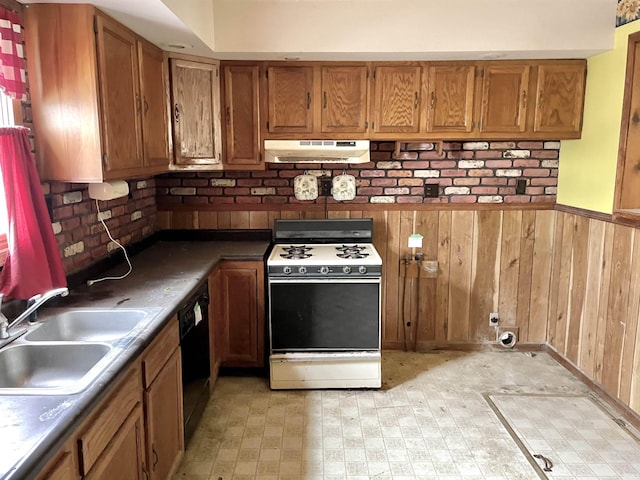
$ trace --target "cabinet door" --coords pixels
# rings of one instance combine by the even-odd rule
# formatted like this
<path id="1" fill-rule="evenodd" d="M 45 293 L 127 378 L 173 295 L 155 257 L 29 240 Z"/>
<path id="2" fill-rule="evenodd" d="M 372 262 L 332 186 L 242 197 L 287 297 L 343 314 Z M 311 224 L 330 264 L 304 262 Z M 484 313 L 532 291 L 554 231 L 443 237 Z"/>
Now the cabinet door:
<path id="1" fill-rule="evenodd" d="M 534 126 L 534 132 L 570 134 L 579 135 L 581 130 L 586 70 L 585 63 L 581 62 L 551 65 L 539 65 L 538 70 L 536 94 L 536 104 Z"/>
<path id="2" fill-rule="evenodd" d="M 128 30 L 116 22 L 99 14 L 96 18 L 97 34 L 97 48 L 100 100 L 102 119 L 102 137 L 105 177 L 110 178 L 129 169 L 142 167 L 143 163 L 141 128 L 141 101 L 139 89 L 138 62 L 136 37 Z"/>
<path id="3" fill-rule="evenodd" d="M 427 67 L 428 75 L 428 93 L 427 132 L 471 132 L 473 128 L 473 107 L 475 76 L 475 65 L 435 65 Z"/>
<path id="4" fill-rule="evenodd" d="M 495 65 L 484 66 L 482 84 L 482 103 L 480 127 L 480 131 L 486 133 L 495 133 L 524 132 L 526 127 L 526 121 L 529 75 L 530 65 Z"/>
<path id="5" fill-rule="evenodd" d="M 374 90 L 373 123 L 372 128 L 374 132 L 385 133 L 418 133 L 420 125 L 421 66 L 379 66 L 374 69 Z"/>
<path id="6" fill-rule="evenodd" d="M 343 132 L 348 133 L 364 133 L 367 129 L 367 66 L 328 66 L 321 69 L 322 92 L 321 127 L 323 133 Z"/>
<path id="7" fill-rule="evenodd" d="M 170 478 L 176 468 L 184 448 L 182 410 L 182 389 L 180 348 L 177 348 L 146 391 L 144 396 L 145 400 L 147 443 L 148 452 L 147 459 L 151 480 Z"/>
<path id="8" fill-rule="evenodd" d="M 76 446 L 74 441 L 68 441 L 61 449 L 60 451 L 44 470 L 44 472 L 37 475 L 35 480 L 75 480 L 80 478 L 79 474 L 76 451 L 75 448 Z"/>
<path id="9" fill-rule="evenodd" d="M 216 317 L 216 329 L 219 338 L 217 344 L 222 366 L 235 367 L 260 367 L 264 365 L 264 281 L 263 264 L 259 262 L 224 262 L 218 272 L 219 277 L 218 290 L 216 297 L 219 307 Z"/>
<path id="10" fill-rule="evenodd" d="M 138 45 L 139 69 L 142 99 L 142 122 L 144 165 L 150 167 L 169 167 L 168 121 L 167 117 L 164 60 L 162 51 L 148 42 L 139 40 Z"/>
<path id="11" fill-rule="evenodd" d="M 223 67 L 224 75 L 225 107 L 225 167 L 231 170 L 235 168 L 241 169 L 264 167 L 261 156 L 260 141 L 258 104 L 259 100 L 259 69 L 257 65 L 227 65 Z"/>
<path id="12" fill-rule="evenodd" d="M 273 133 L 311 133 L 313 129 L 312 93 L 313 89 L 313 68 L 309 66 L 271 66 L 267 68 L 268 102 L 268 132 Z"/>
<path id="13" fill-rule="evenodd" d="M 214 64 L 196 62 L 179 59 L 171 59 L 171 87 L 172 92 L 174 145 L 175 164 L 179 166 L 192 165 L 204 165 L 221 167 L 220 138 L 220 119 L 218 66 Z"/>
<path id="14" fill-rule="evenodd" d="M 84 478 L 88 480 L 103 480 L 107 479 L 130 480 L 143 480 L 146 476 L 146 467 L 144 459 L 144 440 L 142 414 L 142 409 L 139 404 L 131 413 L 125 422 L 120 428 L 107 447 L 100 458 Z"/>

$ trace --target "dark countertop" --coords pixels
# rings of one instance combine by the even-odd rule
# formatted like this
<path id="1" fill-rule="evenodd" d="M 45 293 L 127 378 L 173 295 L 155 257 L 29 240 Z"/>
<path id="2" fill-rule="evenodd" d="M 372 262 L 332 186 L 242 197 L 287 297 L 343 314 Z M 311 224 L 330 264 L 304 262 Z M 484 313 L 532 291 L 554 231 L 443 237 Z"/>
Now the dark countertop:
<path id="1" fill-rule="evenodd" d="M 129 276 L 121 280 L 103 282 L 70 290 L 69 296 L 64 298 L 63 307 L 140 308 L 151 309 L 156 316 L 143 331 L 125 342 L 124 349 L 90 387 L 80 393 L 72 395 L 0 395 L 0 453 L 0 480 L 32 479 L 46 464 L 115 383 L 117 379 L 151 342 L 181 305 L 202 283 L 220 260 L 262 260 L 270 243 L 265 241 L 159 241 L 130 259 L 134 268 Z M 115 276 L 125 273 L 128 268 L 125 264 L 104 273 Z M 43 322 L 55 309 L 45 307 L 38 312 Z"/>

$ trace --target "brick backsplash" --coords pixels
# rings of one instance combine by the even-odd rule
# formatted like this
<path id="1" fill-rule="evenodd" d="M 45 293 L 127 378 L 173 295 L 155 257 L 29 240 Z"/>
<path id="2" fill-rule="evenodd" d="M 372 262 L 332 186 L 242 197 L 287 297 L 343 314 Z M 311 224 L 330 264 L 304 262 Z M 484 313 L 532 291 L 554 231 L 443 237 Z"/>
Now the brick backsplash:
<path id="1" fill-rule="evenodd" d="M 558 159 L 560 143 L 556 141 L 505 141 L 493 142 L 482 141 L 478 142 L 445 142 L 441 153 L 434 143 L 404 143 L 396 155 L 394 142 L 371 142 L 371 162 L 364 164 L 339 165 L 333 164 L 268 164 L 266 171 L 243 171 L 174 173 L 156 177 L 158 203 L 163 205 L 178 204 L 193 205 L 220 204 L 304 204 L 313 202 L 296 200 L 294 196 L 293 181 L 296 176 L 306 172 L 331 178 L 344 172 L 356 177 L 357 195 L 355 199 L 344 203 L 513 203 L 556 202 Z M 439 198 L 424 198 L 424 184 L 438 184 Z M 519 178 L 526 181 L 525 194 L 516 195 L 516 182 Z M 325 203 L 325 197 L 320 197 L 314 202 Z M 327 203 L 338 203 L 329 196 Z"/>
<path id="2" fill-rule="evenodd" d="M 70 274 L 82 269 L 105 257 L 117 247 L 109 238 L 98 218 L 95 201 L 89 198 L 87 185 L 57 182 L 43 183 L 43 190 L 52 207 L 52 225 L 66 273 Z M 113 237 L 125 246 L 139 241 L 151 235 L 156 230 L 156 187 L 154 178 L 128 181 L 130 192 L 128 197 L 98 202 L 102 216 Z"/>

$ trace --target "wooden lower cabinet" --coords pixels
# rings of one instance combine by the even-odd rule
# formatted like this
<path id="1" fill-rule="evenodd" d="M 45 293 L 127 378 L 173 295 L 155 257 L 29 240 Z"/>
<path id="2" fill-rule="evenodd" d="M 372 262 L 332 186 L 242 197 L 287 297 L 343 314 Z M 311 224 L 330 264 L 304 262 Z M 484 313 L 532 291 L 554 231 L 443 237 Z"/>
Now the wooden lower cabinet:
<path id="1" fill-rule="evenodd" d="M 36 480 L 76 480 L 80 478 L 77 465 L 78 465 L 77 452 L 74 441 L 69 441 L 63 446 L 54 458 L 36 478 Z"/>
<path id="2" fill-rule="evenodd" d="M 142 480 L 147 478 L 147 474 L 145 462 L 143 415 L 142 407 L 139 403 L 130 414 L 93 467 L 85 478 L 89 480 L 104 480 L 108 479 L 129 480 Z"/>
<path id="3" fill-rule="evenodd" d="M 173 317 L 142 355 L 145 425 L 147 449 L 147 461 L 150 480 L 162 480 L 171 478 L 181 460 L 184 449 L 183 414 L 181 351 L 179 345 L 179 325 L 177 317 Z"/>
<path id="4" fill-rule="evenodd" d="M 175 348 L 172 355 L 157 376 L 146 390 L 144 395 L 145 413 L 145 423 L 147 435 L 148 451 L 147 461 L 149 466 L 150 480 L 169 479 L 176 469 L 181 459 L 184 448 L 182 413 L 181 356 L 179 348 Z"/>
<path id="5" fill-rule="evenodd" d="M 212 311 L 214 326 L 215 351 L 222 367 L 264 367 L 265 320 L 264 305 L 264 267 L 262 261 L 224 261 L 213 274 L 212 302 Z"/>

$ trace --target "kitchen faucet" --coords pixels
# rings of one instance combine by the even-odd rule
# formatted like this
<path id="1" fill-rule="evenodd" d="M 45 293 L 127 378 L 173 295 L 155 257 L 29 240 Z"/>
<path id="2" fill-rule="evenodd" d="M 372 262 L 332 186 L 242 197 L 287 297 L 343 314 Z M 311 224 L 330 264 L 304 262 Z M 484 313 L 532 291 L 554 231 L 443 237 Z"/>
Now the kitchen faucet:
<path id="1" fill-rule="evenodd" d="M 20 324 L 32 314 L 47 301 L 57 296 L 65 297 L 69 293 L 68 288 L 64 287 L 63 288 L 53 289 L 44 293 L 35 295 L 30 298 L 27 303 L 27 307 L 23 312 L 10 322 L 2 315 L 0 315 L 0 339 L 9 339 L 11 336 L 9 332 L 9 329 Z"/>

